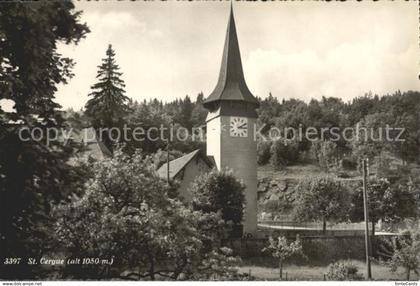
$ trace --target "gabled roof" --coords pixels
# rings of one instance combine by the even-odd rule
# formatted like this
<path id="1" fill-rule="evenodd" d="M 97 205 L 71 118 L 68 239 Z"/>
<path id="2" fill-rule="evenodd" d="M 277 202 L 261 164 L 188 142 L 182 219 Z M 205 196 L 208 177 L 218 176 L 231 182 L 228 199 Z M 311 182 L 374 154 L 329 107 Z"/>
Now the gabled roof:
<path id="1" fill-rule="evenodd" d="M 200 149 L 198 149 L 181 157 L 173 160 L 169 162 L 169 169 L 170 179 L 172 179 L 187 166 L 189 162 L 198 156 L 200 156 L 209 167 L 213 167 L 213 162 L 201 153 Z M 162 178 L 167 178 L 167 162 L 160 167 L 157 171 L 158 176 Z"/>
<path id="2" fill-rule="evenodd" d="M 229 21 L 227 29 L 224 48 L 221 65 L 218 82 L 214 90 L 203 103 L 204 107 L 210 107 L 214 102 L 223 100 L 232 101 L 242 101 L 251 103 L 257 106 L 259 105 L 258 100 L 252 95 L 247 86 L 244 78 L 238 41 L 232 6 L 231 7 Z"/>
<path id="3" fill-rule="evenodd" d="M 97 159 L 101 159 L 105 157 L 112 157 L 112 152 L 107 148 L 103 142 L 98 139 L 95 129 L 90 127 L 79 130 L 74 130 L 72 134 L 72 140 L 75 142 L 81 143 L 85 146 L 78 152 L 83 156 L 90 156 Z"/>

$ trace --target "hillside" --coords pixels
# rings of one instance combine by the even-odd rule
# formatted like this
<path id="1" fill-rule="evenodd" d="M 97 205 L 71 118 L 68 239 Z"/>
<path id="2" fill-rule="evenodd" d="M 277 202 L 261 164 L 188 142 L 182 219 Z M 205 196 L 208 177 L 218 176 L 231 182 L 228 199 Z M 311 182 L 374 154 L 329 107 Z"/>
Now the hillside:
<path id="1" fill-rule="evenodd" d="M 268 164 L 263 166 L 258 166 L 258 206 L 259 220 L 291 220 L 289 214 L 293 207 L 295 192 L 295 187 L 301 180 L 321 175 L 327 175 L 328 173 L 323 170 L 318 166 L 314 164 L 300 164 L 291 166 L 287 166 L 281 169 L 277 169 Z M 392 180 L 400 180 L 402 173 L 404 178 L 412 181 L 419 190 L 420 182 L 420 165 L 414 163 L 403 166 L 402 162 L 394 158 L 390 158 L 392 162 L 386 176 Z M 334 174 L 329 174 L 335 176 L 339 180 L 343 182 L 351 189 L 356 188 L 362 179 L 361 174 L 355 169 L 350 171 L 340 171 Z M 370 174 L 372 178 L 377 174 L 377 166 L 372 164 Z"/>

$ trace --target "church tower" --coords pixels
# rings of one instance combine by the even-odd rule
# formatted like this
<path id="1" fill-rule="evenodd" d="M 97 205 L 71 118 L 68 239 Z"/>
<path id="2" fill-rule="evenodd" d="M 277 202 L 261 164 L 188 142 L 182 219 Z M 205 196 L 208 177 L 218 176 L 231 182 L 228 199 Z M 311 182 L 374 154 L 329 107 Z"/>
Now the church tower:
<path id="1" fill-rule="evenodd" d="M 203 103 L 208 112 L 206 121 L 207 125 L 207 155 L 213 157 L 219 170 L 226 168 L 232 169 L 236 177 L 246 185 L 245 195 L 246 203 L 243 220 L 244 234 L 255 234 L 257 230 L 257 166 L 256 143 L 254 136 L 255 127 L 257 116 L 256 110 L 260 104 L 249 90 L 244 78 L 232 6 L 230 13 L 218 82 L 214 90 Z"/>

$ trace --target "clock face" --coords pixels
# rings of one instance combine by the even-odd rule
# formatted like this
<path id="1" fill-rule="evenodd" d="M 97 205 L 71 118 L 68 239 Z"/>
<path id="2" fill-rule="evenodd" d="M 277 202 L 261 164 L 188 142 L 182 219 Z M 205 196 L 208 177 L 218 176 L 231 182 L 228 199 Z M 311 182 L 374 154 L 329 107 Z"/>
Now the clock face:
<path id="1" fill-rule="evenodd" d="M 248 135 L 248 122 L 247 118 L 243 117 L 231 117 L 230 120 L 230 136 L 237 137 L 247 137 Z"/>

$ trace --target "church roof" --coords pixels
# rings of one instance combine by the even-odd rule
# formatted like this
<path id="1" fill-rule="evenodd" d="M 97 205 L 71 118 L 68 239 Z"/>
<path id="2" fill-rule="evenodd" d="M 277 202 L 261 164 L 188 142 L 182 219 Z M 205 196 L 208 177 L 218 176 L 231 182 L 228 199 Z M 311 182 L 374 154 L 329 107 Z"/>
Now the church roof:
<path id="1" fill-rule="evenodd" d="M 218 82 L 214 90 L 203 103 L 204 107 L 208 107 L 214 102 L 223 100 L 232 101 L 243 101 L 252 103 L 258 106 L 259 102 L 251 93 L 248 88 L 245 81 L 242 66 L 240 52 L 232 6 L 231 5 L 230 15 L 226 35 L 224 48 Z"/>
<path id="2" fill-rule="evenodd" d="M 169 162 L 169 169 L 170 178 L 173 179 L 180 171 L 184 169 L 185 166 L 192 160 L 197 157 L 201 155 L 200 149 L 198 149 L 181 157 L 173 160 Z M 158 176 L 162 178 L 167 178 L 167 162 L 160 167 L 157 171 Z M 202 158 L 211 168 L 213 165 L 212 161 L 205 156 L 203 155 Z"/>
<path id="3" fill-rule="evenodd" d="M 72 141 L 83 144 L 83 147 L 76 153 L 80 157 L 89 156 L 99 160 L 108 157 L 112 157 L 112 152 L 106 147 L 104 143 L 98 139 L 96 133 L 93 127 L 88 127 L 81 130 L 73 130 L 72 135 Z"/>

